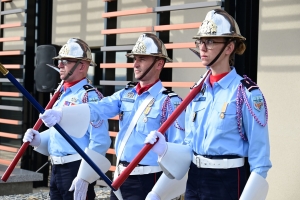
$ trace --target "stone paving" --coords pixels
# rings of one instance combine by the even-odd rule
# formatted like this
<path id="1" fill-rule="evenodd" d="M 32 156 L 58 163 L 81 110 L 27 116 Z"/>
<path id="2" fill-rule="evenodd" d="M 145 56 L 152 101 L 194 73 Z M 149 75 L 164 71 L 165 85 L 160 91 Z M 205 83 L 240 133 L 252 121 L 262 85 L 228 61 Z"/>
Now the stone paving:
<path id="1" fill-rule="evenodd" d="M 35 188 L 37 189 L 34 189 L 33 193 L 25 194 L 12 195 L 4 196 L 0 196 L 0 200 L 50 200 L 49 194 L 49 190 L 48 188 L 44 188 L 38 189 L 40 188 Z M 104 187 L 94 186 L 95 190 L 96 196 L 95 200 L 109 200 L 110 198 L 110 188 L 108 187 Z M 185 198 L 181 197 L 179 197 L 174 199 L 172 200 L 182 200 Z"/>
<path id="2" fill-rule="evenodd" d="M 26 194 L 10 195 L 4 196 L 0 196 L 0 200 L 50 200 L 49 193 L 49 189 L 45 188 L 40 189 L 36 188 L 33 193 Z M 108 187 L 103 187 L 95 186 L 95 190 L 96 196 L 95 200 L 109 200 L 110 194 L 110 188 Z"/>

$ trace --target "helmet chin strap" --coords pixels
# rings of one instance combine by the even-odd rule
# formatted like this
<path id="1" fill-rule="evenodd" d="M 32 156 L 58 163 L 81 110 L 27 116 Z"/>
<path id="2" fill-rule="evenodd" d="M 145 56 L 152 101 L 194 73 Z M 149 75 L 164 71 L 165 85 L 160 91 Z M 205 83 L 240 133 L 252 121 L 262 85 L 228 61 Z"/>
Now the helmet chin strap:
<path id="1" fill-rule="evenodd" d="M 78 60 L 76 63 L 68 73 L 66 77 L 64 78 L 65 82 L 74 72 L 77 67 L 81 61 L 82 60 Z"/>
<path id="2" fill-rule="evenodd" d="M 145 77 L 145 76 L 153 67 L 157 60 L 158 59 L 154 59 L 153 63 L 152 63 L 148 69 L 146 70 L 142 76 L 137 79 L 140 80 Z"/>
<path id="3" fill-rule="evenodd" d="M 224 45 L 220 52 L 219 53 L 207 66 L 209 67 L 216 62 L 225 49 L 228 44 L 233 40 L 231 39 L 229 39 Z"/>

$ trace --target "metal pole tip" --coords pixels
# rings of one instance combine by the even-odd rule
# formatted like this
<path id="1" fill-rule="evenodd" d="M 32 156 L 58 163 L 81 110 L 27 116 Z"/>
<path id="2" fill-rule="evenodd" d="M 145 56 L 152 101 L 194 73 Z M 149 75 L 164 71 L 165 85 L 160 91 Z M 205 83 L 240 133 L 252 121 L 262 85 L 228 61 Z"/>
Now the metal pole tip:
<path id="1" fill-rule="evenodd" d="M 2 64 L 1 62 L 0 65 L 0 71 L 5 77 L 9 72 Z"/>

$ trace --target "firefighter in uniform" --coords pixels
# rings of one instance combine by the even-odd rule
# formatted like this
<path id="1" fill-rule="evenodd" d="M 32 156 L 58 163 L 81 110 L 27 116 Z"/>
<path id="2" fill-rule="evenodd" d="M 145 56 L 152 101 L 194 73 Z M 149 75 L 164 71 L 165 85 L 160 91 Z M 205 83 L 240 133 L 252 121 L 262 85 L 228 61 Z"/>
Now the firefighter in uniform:
<path id="1" fill-rule="evenodd" d="M 81 157 L 69 143 L 53 127 L 41 133 L 32 129 L 28 129 L 25 134 L 23 140 L 25 142 L 29 141 L 36 151 L 50 157 L 52 165 L 52 169 L 50 183 L 50 198 L 55 199 L 72 200 L 74 195 L 74 199 L 95 199 L 95 194 L 94 189 L 95 181 L 88 183 L 88 178 L 82 179 L 76 178 L 78 172 L 80 177 L 83 172 L 82 168 L 86 169 L 84 163 L 81 164 Z M 91 102 L 97 102 L 103 98 L 102 94 L 90 84 L 87 78 L 87 72 L 90 65 L 97 66 L 92 60 L 90 47 L 83 41 L 76 38 L 71 38 L 61 49 L 58 56 L 53 58 L 58 60 L 58 67 L 60 70 L 60 77 L 64 82 L 60 92 L 60 96 L 53 106 L 53 109 L 72 107 L 76 105 Z M 79 129 L 72 129 L 72 124 L 64 126 L 62 126 L 71 137 L 78 146 L 85 151 L 87 155 L 97 163 L 101 160 L 102 164 L 98 165 L 103 171 L 107 171 L 110 165 L 109 161 L 104 156 L 111 143 L 110 137 L 108 131 L 108 124 L 107 120 L 90 121 L 87 117 L 87 126 L 81 127 L 82 131 Z M 94 174 L 88 176 L 93 176 L 100 177 Z M 75 117 L 70 119 L 75 121 Z"/>
<path id="2" fill-rule="evenodd" d="M 166 141 L 161 133 L 154 131 L 149 134 L 144 143 L 153 143 L 160 138 L 151 150 L 159 155 L 159 163 L 170 178 L 180 179 L 188 170 L 188 177 L 185 196 L 185 200 L 239 200 L 260 200 L 265 199 L 268 189 L 268 185 L 265 179 L 271 166 L 270 157 L 270 149 L 268 131 L 268 114 L 266 101 L 258 86 L 247 76 L 242 77 L 238 75 L 233 65 L 234 54 L 243 54 L 246 48 L 244 43 L 245 39 L 240 33 L 237 23 L 225 10 L 216 9 L 208 12 L 198 31 L 197 35 L 193 37 L 198 51 L 194 51 L 201 59 L 203 64 L 209 69 L 207 73 L 209 74 L 205 80 L 201 90 L 187 107 L 185 120 L 186 136 L 183 144 L 172 144 Z M 251 174 L 247 182 L 245 164 L 245 157 L 248 157 Z M 156 192 L 152 190 L 147 199 L 156 199 Z"/>
<path id="3" fill-rule="evenodd" d="M 166 61 L 169 62 L 172 60 L 168 57 L 164 44 L 156 35 L 149 33 L 145 33 L 140 36 L 132 50 L 133 51 L 126 56 L 135 59 L 133 64 L 135 77 L 140 82 L 136 83 L 130 82 L 125 88 L 115 93 L 111 96 L 103 98 L 101 101 L 88 104 L 91 109 L 91 119 L 96 120 L 107 119 L 119 114 L 119 132 L 115 141 L 115 147 L 117 159 L 116 165 L 115 178 L 123 171 L 143 147 L 145 138 L 150 131 L 158 129 L 161 125 L 169 117 L 176 107 L 182 100 L 178 95 L 164 88 L 159 78 L 162 69 Z M 158 156 L 150 151 L 133 171 L 121 187 L 120 190 L 111 193 L 111 199 L 138 200 L 145 199 L 147 195 L 160 177 L 162 173 L 161 169 L 158 165 L 157 160 Z M 179 143 L 183 142 L 184 136 L 184 113 L 182 113 L 170 127 L 166 132 L 165 136 L 167 141 L 173 143 Z M 64 110 L 59 111 L 55 110 L 48 110 L 40 117 L 47 126 L 51 126 L 60 121 L 62 116 L 64 119 Z M 49 124 L 48 118 L 56 119 Z"/>

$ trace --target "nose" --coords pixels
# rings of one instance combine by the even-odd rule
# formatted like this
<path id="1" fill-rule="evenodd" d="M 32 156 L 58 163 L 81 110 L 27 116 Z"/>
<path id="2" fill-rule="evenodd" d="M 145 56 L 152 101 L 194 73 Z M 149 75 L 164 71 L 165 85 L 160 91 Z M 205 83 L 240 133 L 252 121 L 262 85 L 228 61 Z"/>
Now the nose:
<path id="1" fill-rule="evenodd" d="M 136 60 L 134 60 L 133 66 L 134 68 L 138 68 L 139 66 L 139 62 Z"/>
<path id="2" fill-rule="evenodd" d="M 207 50 L 206 43 L 201 44 L 199 45 L 199 49 L 202 51 L 206 51 Z"/>
<path id="3" fill-rule="evenodd" d="M 58 62 L 58 68 L 60 68 L 64 67 L 63 63 L 62 62 Z"/>

